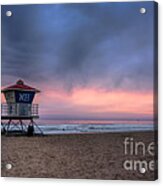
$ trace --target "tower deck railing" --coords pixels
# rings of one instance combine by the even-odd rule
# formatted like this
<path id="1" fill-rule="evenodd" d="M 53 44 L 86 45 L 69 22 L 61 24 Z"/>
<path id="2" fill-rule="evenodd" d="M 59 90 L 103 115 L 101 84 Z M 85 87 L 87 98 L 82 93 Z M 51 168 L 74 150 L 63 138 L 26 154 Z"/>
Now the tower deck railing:
<path id="1" fill-rule="evenodd" d="M 39 117 L 38 108 L 39 110 L 39 106 L 38 104 L 34 104 L 18 103 L 2 103 L 1 106 L 1 118 L 4 119 L 10 118 L 14 118 L 14 117 L 19 119 L 20 118 L 28 118 Z"/>

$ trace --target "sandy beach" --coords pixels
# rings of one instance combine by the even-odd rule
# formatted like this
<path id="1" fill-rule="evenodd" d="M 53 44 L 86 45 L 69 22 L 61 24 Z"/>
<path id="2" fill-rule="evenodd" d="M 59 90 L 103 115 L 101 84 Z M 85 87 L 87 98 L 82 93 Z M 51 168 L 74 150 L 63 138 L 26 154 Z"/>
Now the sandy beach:
<path id="1" fill-rule="evenodd" d="M 137 155 L 124 154 L 124 141 L 126 137 L 135 139 L 133 141 L 140 141 L 147 145 L 154 141 L 154 136 L 153 132 L 135 132 L 133 133 L 115 133 L 93 134 L 72 134 L 64 135 L 38 136 L 31 137 L 21 136 L 2 136 L 1 140 L 2 146 L 2 172 L 1 170 L 2 177 L 26 177 L 59 178 L 88 179 L 110 179 L 114 180 L 117 179 L 121 180 L 125 179 L 144 180 L 153 180 L 157 178 L 157 171 L 148 170 L 144 173 L 140 173 L 140 171 L 130 170 L 124 170 L 124 160 L 145 160 L 149 162 L 155 159 L 148 152 L 144 155 L 141 154 Z M 12 168 L 8 171 L 5 166 L 8 163 L 12 164 Z"/>

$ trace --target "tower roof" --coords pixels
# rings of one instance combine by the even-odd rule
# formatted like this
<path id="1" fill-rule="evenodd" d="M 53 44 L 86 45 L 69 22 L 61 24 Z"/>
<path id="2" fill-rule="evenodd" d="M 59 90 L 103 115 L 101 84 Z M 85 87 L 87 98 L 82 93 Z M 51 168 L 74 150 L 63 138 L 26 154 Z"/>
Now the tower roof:
<path id="1" fill-rule="evenodd" d="M 39 93 L 41 91 L 28 85 L 24 84 L 24 83 L 21 79 L 17 81 L 16 84 L 9 86 L 3 89 L 2 88 L 2 92 L 12 91 L 12 90 L 27 91 L 31 91 L 37 93 Z"/>

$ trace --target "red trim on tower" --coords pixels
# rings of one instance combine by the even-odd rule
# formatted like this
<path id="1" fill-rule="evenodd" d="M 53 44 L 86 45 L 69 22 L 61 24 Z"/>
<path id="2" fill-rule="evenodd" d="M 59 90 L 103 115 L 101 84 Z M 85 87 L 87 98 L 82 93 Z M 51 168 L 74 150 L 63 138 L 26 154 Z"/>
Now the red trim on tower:
<path id="1" fill-rule="evenodd" d="M 2 88 L 2 92 L 11 91 L 12 90 L 27 91 L 33 91 L 37 93 L 41 92 L 37 89 L 24 84 L 25 83 L 21 80 L 18 80 L 16 84 L 9 86 L 3 89 Z"/>

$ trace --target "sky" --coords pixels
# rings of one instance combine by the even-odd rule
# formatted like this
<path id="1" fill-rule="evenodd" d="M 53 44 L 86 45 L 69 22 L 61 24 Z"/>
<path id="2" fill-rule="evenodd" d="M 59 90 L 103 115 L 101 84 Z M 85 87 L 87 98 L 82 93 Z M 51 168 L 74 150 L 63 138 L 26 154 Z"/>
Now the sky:
<path id="1" fill-rule="evenodd" d="M 42 118 L 57 119 L 69 118 L 94 119 L 125 118 L 152 118 L 153 114 L 153 86 L 154 45 L 154 21 L 153 17 L 154 11 L 154 2 L 137 2 L 125 3 L 107 3 L 59 4 L 35 5 L 6 5 L 2 6 L 2 87 L 13 84 L 19 79 L 23 79 L 26 83 L 41 90 L 40 94 L 36 96 L 35 102 L 40 103 L 40 114 Z M 139 12 L 141 7 L 145 7 L 147 11 L 144 15 Z M 5 16 L 8 9 L 13 13 L 11 17 Z"/>

